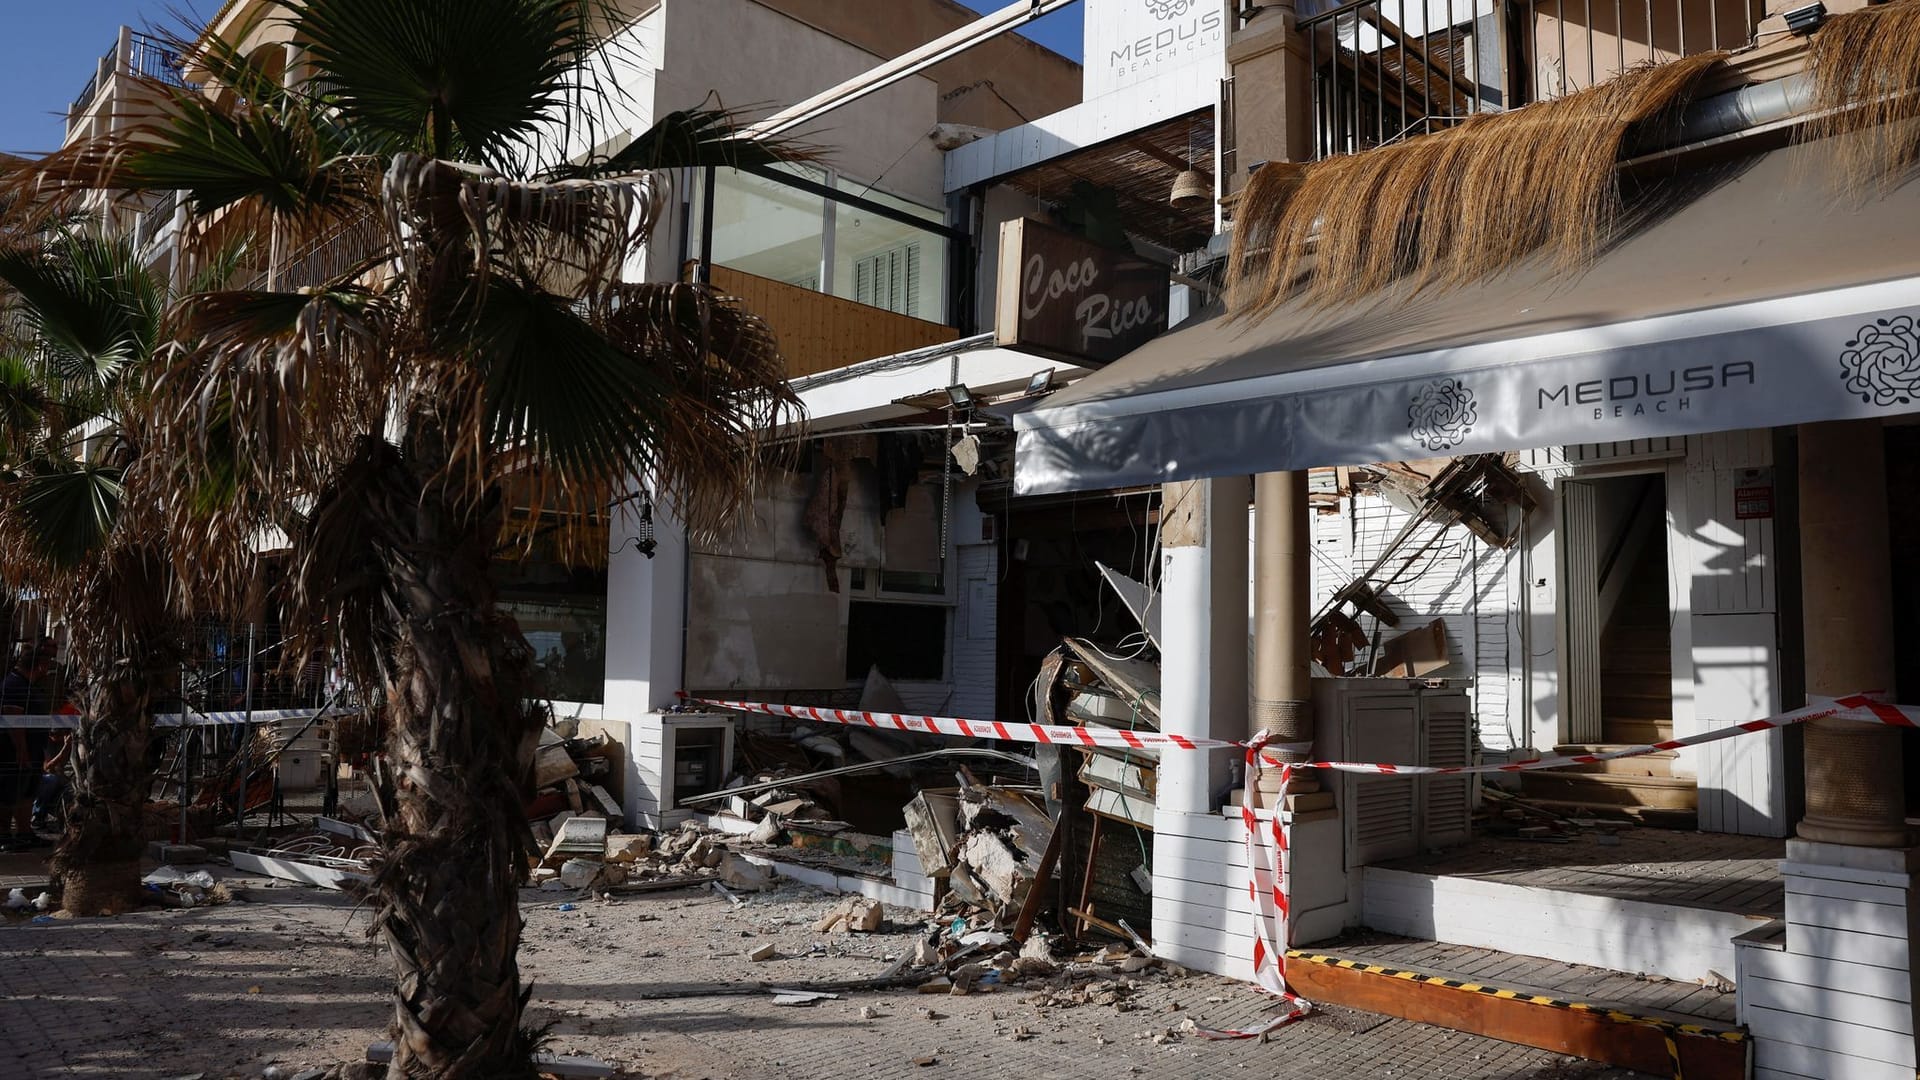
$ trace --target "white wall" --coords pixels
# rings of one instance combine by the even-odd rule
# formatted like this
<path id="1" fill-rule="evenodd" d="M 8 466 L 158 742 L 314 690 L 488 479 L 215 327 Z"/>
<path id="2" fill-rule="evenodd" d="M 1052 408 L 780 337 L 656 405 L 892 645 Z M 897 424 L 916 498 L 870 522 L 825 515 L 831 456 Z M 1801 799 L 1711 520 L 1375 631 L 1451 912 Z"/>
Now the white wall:
<path id="1" fill-rule="evenodd" d="M 1382 644 L 1439 618 L 1446 627 L 1449 665 L 1430 677 L 1476 679 L 1471 694 L 1482 747 L 1503 752 L 1524 741 L 1509 722 L 1509 691 L 1504 675 L 1507 662 L 1507 568 L 1515 553 L 1490 547 L 1463 527 L 1443 528 L 1430 523 L 1417 530 L 1380 574 L 1379 592 L 1400 619 L 1398 627 L 1377 626 L 1374 617 L 1361 613 L 1356 621 L 1371 635 L 1377 630 Z M 1363 495 L 1343 500 L 1339 514 L 1314 513 L 1312 520 L 1314 606 L 1318 611 L 1337 590 L 1367 571 L 1411 516 L 1380 496 Z M 1407 565 L 1406 558 L 1424 547 L 1426 551 Z"/>

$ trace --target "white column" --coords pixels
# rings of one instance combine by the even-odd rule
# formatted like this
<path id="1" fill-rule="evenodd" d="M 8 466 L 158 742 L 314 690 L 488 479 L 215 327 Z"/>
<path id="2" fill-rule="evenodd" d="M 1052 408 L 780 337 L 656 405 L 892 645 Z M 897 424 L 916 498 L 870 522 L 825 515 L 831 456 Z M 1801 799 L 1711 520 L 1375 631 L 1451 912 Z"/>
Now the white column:
<path id="1" fill-rule="evenodd" d="M 1248 576 L 1248 480 L 1239 477 L 1165 485 L 1163 489 L 1161 523 L 1163 550 L 1159 599 L 1161 614 L 1161 723 L 1164 732 L 1192 737 L 1240 739 L 1246 710 L 1246 623 Z M 1216 795 L 1227 786 L 1231 757 L 1227 752 L 1170 752 L 1163 754 L 1158 769 L 1157 810 L 1204 815 L 1217 809 Z"/>
<path id="2" fill-rule="evenodd" d="M 658 547 L 651 559 L 638 551 L 639 505 L 627 504 L 615 518 L 610 529 L 605 704 L 608 717 L 630 717 L 675 705 L 681 677 L 684 637 L 687 546 L 683 532 L 664 507 L 654 507 L 654 534 Z"/>

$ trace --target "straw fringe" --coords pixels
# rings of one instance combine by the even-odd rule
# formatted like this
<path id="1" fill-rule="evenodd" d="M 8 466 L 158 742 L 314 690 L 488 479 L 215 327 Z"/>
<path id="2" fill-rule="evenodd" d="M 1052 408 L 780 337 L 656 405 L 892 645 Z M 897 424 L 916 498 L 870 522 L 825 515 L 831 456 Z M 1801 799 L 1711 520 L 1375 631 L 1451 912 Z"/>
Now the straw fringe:
<path id="1" fill-rule="evenodd" d="M 1814 82 L 1814 117 L 1803 130 L 1804 140 L 1833 140 L 1821 149 L 1822 166 L 1840 190 L 1858 194 L 1895 187 L 1920 160 L 1920 0 L 1898 0 L 1842 13 L 1827 19 L 1808 44 L 1808 67 Z"/>
<path id="2" fill-rule="evenodd" d="M 1607 242 L 1624 209 L 1615 167 L 1630 129 L 1666 115 L 1689 100 L 1704 75 L 1727 54 L 1713 51 L 1634 69 L 1601 86 L 1506 113 L 1477 114 L 1448 130 L 1314 163 L 1302 170 L 1271 166 L 1255 174 L 1243 196 L 1229 260 L 1228 303 L 1238 317 L 1264 318 L 1298 295 L 1320 308 L 1407 281 L 1416 288 L 1458 285 L 1499 273 L 1544 251 L 1563 273 L 1587 266 Z"/>

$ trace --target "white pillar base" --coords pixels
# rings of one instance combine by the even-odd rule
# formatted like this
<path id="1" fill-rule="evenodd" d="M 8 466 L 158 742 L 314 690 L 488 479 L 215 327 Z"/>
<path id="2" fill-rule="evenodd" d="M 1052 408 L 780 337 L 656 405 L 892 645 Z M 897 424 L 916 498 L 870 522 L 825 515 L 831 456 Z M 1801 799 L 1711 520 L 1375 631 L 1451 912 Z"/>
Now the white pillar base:
<path id="1" fill-rule="evenodd" d="M 1914 1009 L 1915 983 L 1910 944 L 1920 908 L 1915 902 L 1914 881 L 1920 866 L 1920 848 L 1869 848 L 1792 840 L 1782 866 L 1787 892 L 1785 937 L 1757 943 L 1737 939 L 1738 1019 L 1751 1030 L 1756 1078 L 1846 1077 L 1850 1080 L 1908 1080 L 1915 1075 Z"/>

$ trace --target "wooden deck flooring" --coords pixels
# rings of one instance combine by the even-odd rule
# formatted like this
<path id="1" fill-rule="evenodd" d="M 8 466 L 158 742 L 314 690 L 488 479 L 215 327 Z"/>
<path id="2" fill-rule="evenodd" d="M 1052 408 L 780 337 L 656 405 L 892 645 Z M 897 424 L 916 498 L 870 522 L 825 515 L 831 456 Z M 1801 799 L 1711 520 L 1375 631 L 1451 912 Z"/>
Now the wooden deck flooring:
<path id="1" fill-rule="evenodd" d="M 1595 831 L 1558 843 L 1481 836 L 1461 847 L 1380 864 L 1384 868 L 1449 877 L 1462 877 L 1616 898 L 1777 918 L 1784 916 L 1784 886 L 1777 866 L 1785 851 L 1785 840 L 1634 827 L 1609 838 Z"/>

